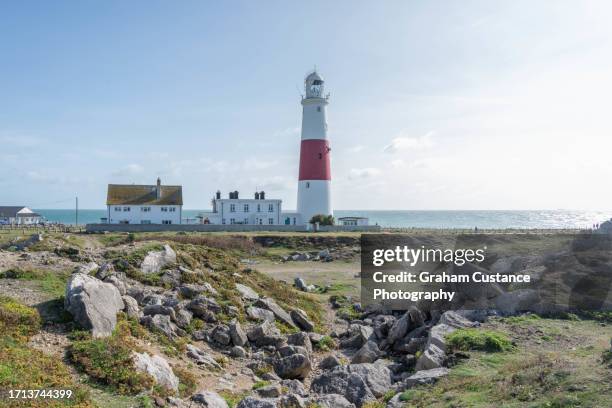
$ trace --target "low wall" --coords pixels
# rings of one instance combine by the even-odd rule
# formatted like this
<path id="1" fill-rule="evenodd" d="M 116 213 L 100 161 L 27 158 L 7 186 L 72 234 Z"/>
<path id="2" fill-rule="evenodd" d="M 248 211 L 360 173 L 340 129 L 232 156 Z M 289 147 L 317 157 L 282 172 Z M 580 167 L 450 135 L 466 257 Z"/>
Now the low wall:
<path id="1" fill-rule="evenodd" d="M 179 231 L 190 232 L 259 232 L 267 231 L 274 232 L 304 232 L 313 231 L 306 226 L 288 225 L 243 225 L 237 224 L 229 225 L 207 224 L 172 224 L 168 225 L 160 224 L 86 224 L 86 232 L 90 233 L 105 232 L 175 232 Z M 340 232 L 344 231 L 367 232 L 373 232 L 380 231 L 380 226 L 323 226 L 319 227 L 319 232 Z"/>

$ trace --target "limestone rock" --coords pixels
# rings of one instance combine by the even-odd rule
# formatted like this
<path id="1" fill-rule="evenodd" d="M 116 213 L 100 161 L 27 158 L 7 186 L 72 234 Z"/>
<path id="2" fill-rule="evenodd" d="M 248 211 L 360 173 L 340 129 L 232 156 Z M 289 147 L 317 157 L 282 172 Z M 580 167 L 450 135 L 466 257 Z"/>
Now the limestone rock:
<path id="1" fill-rule="evenodd" d="M 258 299 L 259 299 L 259 295 L 251 288 L 245 285 L 238 283 L 235 284 L 237 290 L 240 294 L 242 298 L 247 300 L 250 301 L 254 301 Z"/>
<path id="2" fill-rule="evenodd" d="M 191 400 L 199 404 L 204 407 L 209 408 L 230 408 L 225 400 L 225 399 L 215 392 L 212 391 L 202 390 L 192 396 Z"/>
<path id="3" fill-rule="evenodd" d="M 248 317 L 254 320 L 261 320 L 265 321 L 274 322 L 275 318 L 274 314 L 269 310 L 263 309 L 258 307 L 250 306 L 246 310 L 246 311 Z"/>
<path id="4" fill-rule="evenodd" d="M 307 376 L 311 369 L 311 362 L 308 356 L 301 354 L 295 354 L 278 359 L 274 361 L 273 366 L 276 373 L 283 379 L 303 379 Z"/>
<path id="5" fill-rule="evenodd" d="M 300 329 L 310 332 L 314 329 L 314 325 L 307 315 L 303 310 L 299 309 L 295 309 L 290 312 L 291 318 Z"/>
<path id="6" fill-rule="evenodd" d="M 145 274 L 157 273 L 161 271 L 163 267 L 169 264 L 176 263 L 176 253 L 170 246 L 166 244 L 161 251 L 150 251 L 145 257 L 140 267 L 141 271 Z"/>
<path id="7" fill-rule="evenodd" d="M 124 310 L 128 317 L 139 320 L 142 314 L 138 306 L 137 300 L 132 297 L 127 295 L 123 295 L 122 299 L 124 303 Z"/>
<path id="8" fill-rule="evenodd" d="M 147 373 L 155 379 L 156 383 L 166 388 L 174 391 L 178 391 L 179 379 L 176 377 L 167 361 L 163 357 L 156 355 L 150 355 L 146 353 L 141 353 L 133 352 L 134 362 L 136 370 Z"/>
<path id="9" fill-rule="evenodd" d="M 380 351 L 376 342 L 370 340 L 365 343 L 357 352 L 352 358 L 351 362 L 352 364 L 367 363 L 372 363 L 377 360 L 380 354 Z"/>
<path id="10" fill-rule="evenodd" d="M 124 306 L 121 296 L 117 288 L 109 283 L 105 283 L 91 276 L 80 273 L 76 273 L 71 276 L 67 283 L 65 295 L 65 308 L 81 326 L 92 330 L 93 337 L 106 337 L 111 335 L 116 325 L 117 320 L 116 316 L 119 311 L 123 310 Z"/>
<path id="11" fill-rule="evenodd" d="M 275 317 L 280 321 L 286 324 L 291 327 L 297 327 L 291 318 L 291 316 L 283 309 L 271 298 L 267 298 L 263 299 L 261 298 L 254 303 L 254 305 L 272 311 Z"/>

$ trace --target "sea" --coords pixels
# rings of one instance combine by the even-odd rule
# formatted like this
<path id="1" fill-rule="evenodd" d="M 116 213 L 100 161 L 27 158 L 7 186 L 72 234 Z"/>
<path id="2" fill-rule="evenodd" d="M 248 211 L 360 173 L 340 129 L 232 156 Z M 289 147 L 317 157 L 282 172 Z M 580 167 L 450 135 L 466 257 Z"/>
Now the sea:
<path id="1" fill-rule="evenodd" d="M 370 225 L 378 225 L 388 228 L 423 228 L 446 229 L 471 229 L 475 228 L 484 229 L 560 229 L 591 228 L 604 221 L 611 219 L 612 211 L 545 210 L 528 210 L 512 211 L 490 210 L 399 210 L 395 211 L 385 210 L 337 210 L 333 212 L 336 218 L 346 216 L 355 216 L 368 217 Z M 76 213 L 74 209 L 35 209 L 49 222 L 74 225 L 76 221 Z M 94 209 L 80 209 L 78 213 L 78 224 L 99 223 L 101 218 L 106 216 L 106 210 Z M 205 210 L 183 210 L 183 218 L 195 219 L 198 214 Z"/>

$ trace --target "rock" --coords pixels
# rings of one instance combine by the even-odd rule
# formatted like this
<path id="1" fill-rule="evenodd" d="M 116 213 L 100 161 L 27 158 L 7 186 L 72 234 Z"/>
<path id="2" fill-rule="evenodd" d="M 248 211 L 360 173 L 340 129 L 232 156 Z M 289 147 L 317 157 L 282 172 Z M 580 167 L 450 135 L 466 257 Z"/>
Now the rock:
<path id="1" fill-rule="evenodd" d="M 202 317 L 206 316 L 209 312 L 215 313 L 219 313 L 223 310 L 221 308 L 215 300 L 201 295 L 199 295 L 186 305 L 187 309 L 191 311 L 194 315 L 198 317 Z"/>
<path id="2" fill-rule="evenodd" d="M 177 328 L 175 324 L 171 322 L 170 316 L 158 314 L 152 317 L 148 316 L 143 317 L 140 322 L 145 326 L 159 331 L 165 335 L 169 338 L 173 338 L 177 336 L 176 332 Z"/>
<path id="3" fill-rule="evenodd" d="M 431 328 L 426 346 L 427 349 L 432 344 L 436 346 L 445 353 L 446 351 L 446 336 L 455 331 L 456 329 L 446 324 L 439 324 Z"/>
<path id="4" fill-rule="evenodd" d="M 282 395 L 282 390 L 280 384 L 270 384 L 272 385 L 265 386 L 257 389 L 256 392 L 258 395 L 264 398 L 275 398 L 280 397 L 281 393 Z"/>
<path id="5" fill-rule="evenodd" d="M 111 335 L 116 325 L 117 320 L 116 316 L 118 312 L 124 309 L 124 304 L 117 288 L 109 283 L 105 283 L 91 276 L 80 273 L 72 274 L 67 283 L 65 294 L 65 309 L 72 314 L 76 322 L 85 328 L 92 330 L 93 337 L 106 337 Z"/>
<path id="6" fill-rule="evenodd" d="M 105 278 L 104 277 L 104 281 L 113 285 L 118 289 L 121 295 L 125 295 L 127 292 L 126 284 L 116 276 L 112 275 Z"/>
<path id="7" fill-rule="evenodd" d="M 300 277 L 296 277 L 294 280 L 294 285 L 297 289 L 301 291 L 308 292 L 308 286 L 305 281 L 301 278 Z"/>
<path id="8" fill-rule="evenodd" d="M 239 293 L 240 293 L 241 297 L 249 301 L 254 301 L 259 299 L 259 295 L 251 288 L 245 285 L 238 283 L 235 284 L 236 288 Z"/>
<path id="9" fill-rule="evenodd" d="M 136 370 L 147 373 L 152 376 L 159 385 L 173 391 L 178 391 L 179 379 L 176 377 L 168 363 L 163 357 L 156 355 L 150 355 L 146 353 L 141 353 L 133 352 L 134 362 Z"/>
<path id="10" fill-rule="evenodd" d="M 240 402 L 235 408 L 276 408 L 276 400 L 272 399 L 264 399 L 248 396 L 243 399 Z"/>
<path id="11" fill-rule="evenodd" d="M 124 310 L 128 317 L 131 318 L 139 320 L 142 314 L 138 306 L 138 304 L 136 300 L 132 297 L 127 295 L 123 295 L 122 299 L 124 303 Z"/>
<path id="12" fill-rule="evenodd" d="M 282 379 L 305 379 L 311 369 L 311 363 L 310 358 L 302 354 L 294 354 L 289 356 L 277 359 L 273 363 L 274 370 Z"/>
<path id="13" fill-rule="evenodd" d="M 292 394 L 286 394 L 281 397 L 278 403 L 280 408 L 306 408 L 306 404 L 300 395 Z"/>
<path id="14" fill-rule="evenodd" d="M 272 371 L 270 371 L 265 373 L 264 373 L 260 376 L 262 380 L 273 382 L 280 382 L 282 379 L 276 374 Z"/>
<path id="15" fill-rule="evenodd" d="M 337 394 L 327 394 L 314 397 L 312 401 L 317 407 L 324 408 L 355 408 L 355 404 L 348 401 L 344 396 Z"/>
<path id="16" fill-rule="evenodd" d="M 232 343 L 236 346 L 244 346 L 248 342 L 248 338 L 246 334 L 237 320 L 233 320 L 229 325 L 229 331 Z"/>
<path id="17" fill-rule="evenodd" d="M 244 358 L 248 356 L 248 354 L 244 348 L 240 346 L 233 346 L 230 350 L 230 354 L 232 357 L 239 358 Z"/>
<path id="18" fill-rule="evenodd" d="M 321 361 L 318 366 L 319 369 L 327 370 L 341 365 L 341 362 L 336 355 L 330 354 Z"/>
<path id="19" fill-rule="evenodd" d="M 345 339 L 340 342 L 340 348 L 359 348 L 363 346 L 367 341 L 373 338 L 374 332 L 373 328 L 371 327 L 358 324 L 352 324 L 349 329 L 349 338 Z"/>
<path id="20" fill-rule="evenodd" d="M 310 353 L 304 347 L 292 345 L 284 345 L 286 346 L 279 347 L 277 351 L 281 357 L 286 357 L 295 354 L 301 354 L 309 357 Z"/>
<path id="21" fill-rule="evenodd" d="M 171 307 L 160 305 L 148 305 L 143 308 L 143 314 L 146 316 L 164 315 L 169 316 L 172 320 L 176 320 L 175 310 Z"/>
<path id="22" fill-rule="evenodd" d="M 178 308 L 174 310 L 176 310 L 175 317 L 175 321 L 178 326 L 184 329 L 187 329 L 192 321 L 193 315 L 191 312 L 183 308 Z"/>
<path id="23" fill-rule="evenodd" d="M 98 279 L 102 280 L 115 274 L 115 269 L 113 264 L 109 262 L 106 262 L 101 265 L 95 275 Z"/>
<path id="24" fill-rule="evenodd" d="M 494 299 L 495 308 L 505 313 L 514 314 L 528 311 L 539 312 L 541 299 L 538 291 L 534 289 L 526 289 L 519 289 L 501 294 Z"/>
<path id="25" fill-rule="evenodd" d="M 352 364 L 348 366 L 345 366 L 349 372 L 357 374 L 361 376 L 367 384 L 372 393 L 378 398 L 382 397 L 392 386 L 392 373 L 385 364 L 386 364 L 383 360 L 379 360 L 374 363 Z"/>
<path id="26" fill-rule="evenodd" d="M 266 321 L 261 324 L 257 325 L 252 328 L 247 332 L 247 336 L 249 340 L 259 346 L 263 346 L 273 344 L 278 344 L 279 342 L 285 340 L 280 336 L 280 332 L 277 327 L 273 324 L 267 321 Z"/>
<path id="27" fill-rule="evenodd" d="M 254 304 L 259 307 L 272 311 L 275 317 L 280 321 L 286 324 L 291 327 L 297 327 L 291 318 L 289 314 L 276 303 L 273 299 L 269 298 L 259 298 Z"/>
<path id="28" fill-rule="evenodd" d="M 317 344 L 322 341 L 325 336 L 322 335 L 318 333 L 310 332 L 308 333 L 312 344 Z"/>
<path id="29" fill-rule="evenodd" d="M 422 355 L 418 359 L 416 365 L 416 369 L 417 371 L 433 369 L 442 367 L 446 359 L 446 353 L 441 349 L 434 344 L 430 344 L 425 350 Z"/>
<path id="30" fill-rule="evenodd" d="M 398 393 L 390 399 L 385 407 L 386 408 L 404 408 L 406 404 L 405 403 L 405 402 L 400 400 L 401 393 Z"/>
<path id="31" fill-rule="evenodd" d="M 191 400 L 199 404 L 204 407 L 209 408 L 230 408 L 225 400 L 225 399 L 215 392 L 206 390 L 202 390 L 192 396 Z"/>
<path id="32" fill-rule="evenodd" d="M 198 348 L 191 344 L 187 344 L 186 348 L 186 352 L 187 356 L 194 360 L 195 360 L 196 364 L 205 366 L 205 367 L 217 369 L 221 369 L 220 364 L 215 361 L 212 357 L 202 350 Z"/>
<path id="33" fill-rule="evenodd" d="M 88 275 L 92 273 L 94 271 L 98 269 L 98 264 L 94 262 L 89 262 L 89 263 L 78 265 L 75 269 L 73 273 L 78 273 Z"/>
<path id="34" fill-rule="evenodd" d="M 246 311 L 248 317 L 254 320 L 262 320 L 271 322 L 275 322 L 275 316 L 271 311 L 253 306 L 249 306 Z"/>
<path id="35" fill-rule="evenodd" d="M 303 397 L 307 395 L 307 393 L 302 382 L 298 380 L 294 379 L 285 379 L 281 381 L 280 380 L 280 385 L 287 390 L 287 394 L 288 393 L 296 394 Z"/>
<path id="36" fill-rule="evenodd" d="M 407 311 L 401 318 L 397 319 L 390 329 L 388 334 L 387 339 L 388 344 L 392 345 L 398 340 L 402 338 L 407 334 L 410 327 L 410 316 Z"/>
<path id="37" fill-rule="evenodd" d="M 310 332 L 314 330 L 314 324 L 308 318 L 307 314 L 303 310 L 299 309 L 295 309 L 290 312 L 290 316 L 293 321 L 300 329 Z"/>
<path id="38" fill-rule="evenodd" d="M 357 407 L 361 407 L 365 403 L 368 401 L 374 401 L 376 398 L 367 385 L 363 378 L 357 374 L 352 373 L 347 380 L 347 388 L 345 394 L 346 399 L 354 403 Z"/>
<path id="39" fill-rule="evenodd" d="M 442 314 L 438 324 L 445 324 L 451 327 L 458 328 L 464 328 L 473 327 L 477 325 L 477 323 L 470 321 L 460 314 L 454 311 L 447 311 Z"/>
<path id="40" fill-rule="evenodd" d="M 299 332 L 291 334 L 287 338 L 287 344 L 294 345 L 304 347 L 308 353 L 308 354 L 312 353 L 313 348 L 311 343 L 310 338 L 307 333 L 303 332 Z"/>
<path id="41" fill-rule="evenodd" d="M 380 354 L 380 351 L 376 342 L 370 340 L 365 343 L 352 358 L 351 362 L 352 364 L 367 363 L 372 363 L 377 360 Z"/>
<path id="42" fill-rule="evenodd" d="M 450 369 L 442 367 L 443 368 L 438 368 L 418 371 L 403 381 L 398 387 L 399 392 L 417 385 L 426 384 L 430 384 L 436 382 L 440 378 L 444 376 L 448 375 Z"/>
<path id="43" fill-rule="evenodd" d="M 145 257 L 140 267 L 141 271 L 145 274 L 155 273 L 159 273 L 162 269 L 164 267 L 169 264 L 176 263 L 176 253 L 170 246 L 166 244 L 161 251 L 150 251 Z"/>
<path id="44" fill-rule="evenodd" d="M 231 342 L 230 330 L 227 326 L 223 325 L 217 325 L 213 330 L 211 335 L 213 340 L 219 344 L 225 346 L 229 345 Z"/>

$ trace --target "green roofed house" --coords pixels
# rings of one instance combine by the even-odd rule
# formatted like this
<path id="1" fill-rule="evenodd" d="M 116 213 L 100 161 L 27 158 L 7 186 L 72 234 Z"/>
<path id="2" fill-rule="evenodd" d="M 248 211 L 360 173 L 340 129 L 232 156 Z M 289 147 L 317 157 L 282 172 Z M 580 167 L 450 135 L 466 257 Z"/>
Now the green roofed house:
<path id="1" fill-rule="evenodd" d="M 112 224 L 181 224 L 183 199 L 182 194 L 182 186 L 173 186 L 163 185 L 158 177 L 156 185 L 129 185 L 109 184 L 107 195 L 107 219 L 102 221 Z"/>
<path id="2" fill-rule="evenodd" d="M 42 217 L 40 214 L 36 213 L 29 208 L 24 206 L 0 206 L 0 225 L 33 225 L 38 224 L 42 222 Z"/>

